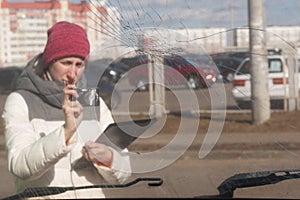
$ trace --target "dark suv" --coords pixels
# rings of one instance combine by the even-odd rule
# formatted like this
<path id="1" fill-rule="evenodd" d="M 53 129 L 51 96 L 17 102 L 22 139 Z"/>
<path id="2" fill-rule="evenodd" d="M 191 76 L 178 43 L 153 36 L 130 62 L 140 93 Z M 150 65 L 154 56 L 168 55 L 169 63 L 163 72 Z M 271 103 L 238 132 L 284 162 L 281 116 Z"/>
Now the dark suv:
<path id="1" fill-rule="evenodd" d="M 16 83 L 17 78 L 21 73 L 23 69 L 24 68 L 16 67 L 7 67 L 3 68 L 0 68 L 0 93 L 3 94 L 7 94 L 13 91 L 15 86 L 15 81 Z"/>
<path id="2" fill-rule="evenodd" d="M 164 71 L 165 75 L 164 79 L 166 85 L 171 87 L 174 86 L 184 85 L 190 88 L 194 89 L 210 87 L 216 82 L 217 70 L 210 67 L 204 65 L 202 66 L 196 66 L 194 65 L 184 58 L 178 55 L 167 55 L 162 57 L 162 61 L 164 66 Z M 147 56 L 143 55 L 130 59 L 131 63 L 125 63 L 135 68 L 128 75 L 130 85 L 136 86 L 140 90 L 147 90 L 148 80 L 148 69 L 147 65 L 149 61 Z"/>
<path id="3" fill-rule="evenodd" d="M 119 69 L 120 67 L 119 65 L 111 64 L 109 63 L 112 61 L 106 62 L 106 60 L 93 60 L 95 61 L 91 61 L 89 65 L 84 72 L 85 76 L 87 80 L 87 87 L 90 88 L 98 87 L 100 91 L 100 95 L 109 108 L 114 108 L 120 103 L 121 99 L 120 91 L 115 88 L 115 83 L 119 80 L 121 76 L 124 71 L 123 69 Z M 114 97 L 112 98 L 113 93 L 114 93 Z"/>
<path id="4" fill-rule="evenodd" d="M 232 82 L 234 74 L 239 66 L 246 57 L 249 57 L 249 52 L 223 52 L 225 53 L 220 53 L 212 55 L 211 56 L 211 57 L 218 68 L 224 82 Z"/>

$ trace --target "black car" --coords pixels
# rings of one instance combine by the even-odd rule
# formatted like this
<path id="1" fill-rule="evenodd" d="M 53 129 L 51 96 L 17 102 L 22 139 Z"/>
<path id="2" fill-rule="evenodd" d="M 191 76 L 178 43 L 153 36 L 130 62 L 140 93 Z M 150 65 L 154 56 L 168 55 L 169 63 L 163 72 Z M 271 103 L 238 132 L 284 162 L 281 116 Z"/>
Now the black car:
<path id="1" fill-rule="evenodd" d="M 23 69 L 24 68 L 14 66 L 12 67 L 10 67 L 0 68 L 0 93 L 3 94 L 7 94 L 13 91 L 14 90 L 16 81 L 18 77 L 21 73 Z"/>
<path id="2" fill-rule="evenodd" d="M 192 89 L 207 88 L 211 87 L 216 81 L 217 77 L 217 70 L 206 65 L 202 63 L 198 64 L 198 63 L 193 64 L 185 58 L 180 55 L 172 54 L 161 56 L 158 62 L 167 67 L 164 67 L 164 83 L 166 86 L 175 88 L 182 87 L 187 87 Z M 148 80 L 149 74 L 148 67 L 146 67 L 147 64 L 154 61 L 148 58 L 147 55 L 139 55 L 129 59 L 128 57 L 126 61 L 130 60 L 131 63 L 129 63 L 131 68 L 138 67 L 131 71 L 128 75 L 128 80 L 130 85 L 136 87 L 140 91 L 149 90 Z"/>
<path id="3" fill-rule="evenodd" d="M 107 63 L 102 61 L 103 60 L 96 60 L 90 62 L 86 72 L 89 76 L 98 79 L 95 81 L 104 82 L 102 83 L 116 84 L 118 81 L 122 76 L 128 69 L 128 65 L 127 67 L 125 64 L 118 62 L 112 62 L 108 64 Z"/>
<path id="4" fill-rule="evenodd" d="M 114 68 L 106 63 L 100 60 L 95 60 L 97 61 L 92 61 L 86 69 L 84 73 L 87 80 L 87 87 L 89 88 L 93 88 L 97 87 L 99 90 L 99 94 L 101 97 L 105 102 L 109 108 L 114 108 L 118 105 L 121 100 L 121 98 L 120 91 L 115 88 L 115 84 L 120 78 L 124 71 L 117 68 Z"/>
<path id="5" fill-rule="evenodd" d="M 113 62 L 108 66 L 113 69 L 120 70 L 118 71 L 122 74 L 121 75 L 125 73 L 129 70 L 129 66 L 121 62 L 120 62 L 114 61 L 116 62 Z"/>
<path id="6" fill-rule="evenodd" d="M 223 53 L 219 54 L 211 55 L 211 57 L 218 68 L 220 73 L 222 76 L 224 82 L 230 82 L 233 80 L 233 76 L 236 71 L 237 68 L 244 59 L 247 54 L 242 52 L 240 53 Z"/>

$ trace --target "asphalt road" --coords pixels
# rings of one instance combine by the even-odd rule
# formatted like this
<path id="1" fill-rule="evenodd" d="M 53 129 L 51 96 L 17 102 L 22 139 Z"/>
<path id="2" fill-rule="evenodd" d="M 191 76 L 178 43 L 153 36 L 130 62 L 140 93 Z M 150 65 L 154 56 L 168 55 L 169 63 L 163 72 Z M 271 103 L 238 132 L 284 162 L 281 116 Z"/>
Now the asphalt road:
<path id="1" fill-rule="evenodd" d="M 162 170 L 151 173 L 135 176 L 138 177 L 161 177 L 164 181 L 163 185 L 159 187 L 150 187 L 145 184 L 141 183 L 130 188 L 123 189 L 119 190 L 115 189 L 106 189 L 106 195 L 113 198 L 128 198 L 132 197 L 139 198 L 190 198 L 211 195 L 215 195 L 219 194 L 217 187 L 227 178 L 237 173 L 248 172 L 252 172 L 270 169 L 296 168 L 299 166 L 299 162 L 292 161 L 288 159 L 279 158 L 270 159 L 233 159 L 205 160 L 193 159 L 194 160 L 183 159 L 178 161 L 172 165 Z M 277 198 L 292 199 L 299 199 L 300 193 L 298 188 L 299 180 L 288 180 L 277 184 L 265 186 L 240 189 L 235 190 L 234 198 L 269 198 L 273 199 Z"/>
<path id="2" fill-rule="evenodd" d="M 182 87 L 174 88 L 165 91 L 164 98 L 165 96 L 165 102 L 157 102 L 162 104 L 166 112 L 188 112 L 192 111 L 197 112 L 202 111 L 220 110 L 233 109 L 238 110 L 237 104 L 232 96 L 231 92 L 232 86 L 231 84 L 225 84 L 218 82 L 209 88 L 203 88 L 195 90 L 191 90 Z M 118 86 L 120 91 L 121 97 L 121 101 L 117 107 L 113 110 L 116 114 L 125 115 L 129 113 L 134 114 L 141 114 L 148 113 L 150 109 L 151 101 L 151 97 L 149 91 L 135 91 L 125 80 L 123 84 L 122 81 Z M 155 96 L 155 90 L 152 95 Z"/>
<path id="3" fill-rule="evenodd" d="M 257 157 L 245 158 L 234 157 L 227 160 L 225 156 L 218 159 L 198 159 L 195 154 L 188 152 L 190 156 L 185 156 L 171 165 L 158 171 L 142 174 L 135 174 L 131 179 L 142 177 L 149 177 L 162 178 L 164 181 L 163 185 L 158 187 L 150 187 L 145 184 L 147 183 L 137 183 L 139 184 L 127 188 L 105 189 L 105 193 L 108 197 L 115 198 L 128 198 L 132 197 L 139 198 L 188 198 L 197 196 L 212 195 L 218 194 L 217 187 L 227 178 L 237 173 L 250 172 L 280 169 L 295 169 L 299 167 L 299 161 L 296 159 L 287 158 L 284 154 L 277 152 L 269 152 L 269 156 L 276 153 L 276 157 L 270 158 L 260 157 L 258 152 L 255 153 Z M 295 179 L 296 180 L 289 180 L 273 185 L 236 190 L 234 197 L 241 198 L 293 198 L 298 199 L 300 195 L 300 192 L 298 188 L 299 180 Z M 12 181 L 5 169 L 2 154 L 1 155 L 1 198 L 11 195 L 13 191 L 13 186 Z M 218 152 L 218 154 L 222 154 L 222 152 Z M 242 153 L 247 154 L 247 152 Z"/>
<path id="4" fill-rule="evenodd" d="M 300 153 L 299 143 L 300 133 L 284 133 L 273 135 L 262 133 L 250 133 L 246 134 L 232 133 L 222 133 L 218 142 L 212 151 L 204 158 L 200 159 L 198 155 L 203 136 L 197 136 L 191 146 L 179 159 L 175 160 L 169 165 L 154 171 L 142 173 L 134 173 L 129 181 L 139 177 L 149 177 L 162 178 L 164 181 L 163 185 L 156 187 L 150 187 L 145 183 L 141 183 L 125 188 L 104 189 L 105 193 L 108 197 L 115 198 L 128 198 L 132 197 L 139 198 L 188 198 L 197 196 L 212 195 L 218 194 L 217 187 L 227 178 L 237 173 L 272 170 L 295 169 L 299 169 L 300 163 L 299 157 Z M 234 197 L 241 198 L 293 198 L 298 199 L 300 195 L 298 187 L 300 179 L 288 180 L 272 185 L 240 189 L 236 190 Z M 1 177 L 0 182 L 0 197 L 2 198 L 13 194 L 13 182 L 7 170 L 7 164 L 3 148 L 1 148 L 0 155 L 0 173 Z M 143 153 L 151 151 L 159 146 L 168 144 L 170 137 L 161 136 L 155 140 L 145 141 L 138 141 L 131 147 L 131 151 Z M 154 165 L 160 163 L 162 159 L 170 159 L 163 155 L 147 161 Z M 0 137 L 1 141 L 3 141 L 3 136 Z"/>

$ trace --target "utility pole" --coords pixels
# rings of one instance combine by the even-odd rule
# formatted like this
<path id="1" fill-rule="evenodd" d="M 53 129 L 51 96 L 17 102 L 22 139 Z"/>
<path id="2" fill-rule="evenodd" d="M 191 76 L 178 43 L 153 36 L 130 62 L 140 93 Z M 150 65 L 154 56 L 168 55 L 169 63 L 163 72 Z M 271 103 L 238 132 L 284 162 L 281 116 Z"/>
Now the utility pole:
<path id="1" fill-rule="evenodd" d="M 252 122 L 255 124 L 262 124 L 270 118 L 270 99 L 268 89 L 268 66 L 267 55 L 265 29 L 265 21 L 264 0 L 248 0 L 249 27 L 250 32 L 249 37 L 250 37 L 251 69 L 251 75 L 252 113 Z"/>
<path id="2" fill-rule="evenodd" d="M 158 118 L 162 117 L 165 113 L 165 98 L 164 77 L 164 73 L 163 58 L 156 55 L 148 55 L 148 61 L 149 59 L 148 66 L 148 70 L 149 86 L 150 106 L 150 115 L 155 117 Z"/>
<path id="3" fill-rule="evenodd" d="M 233 6 L 233 2 L 231 1 L 229 6 L 230 8 L 230 26 L 231 32 L 230 43 L 231 47 L 235 46 L 235 38 L 234 23 L 234 13 Z"/>

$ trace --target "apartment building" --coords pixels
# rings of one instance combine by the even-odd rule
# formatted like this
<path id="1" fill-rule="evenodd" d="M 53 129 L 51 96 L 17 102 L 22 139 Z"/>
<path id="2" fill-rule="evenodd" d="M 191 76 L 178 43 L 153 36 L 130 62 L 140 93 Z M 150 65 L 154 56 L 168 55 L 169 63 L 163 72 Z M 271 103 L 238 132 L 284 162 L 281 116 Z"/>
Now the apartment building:
<path id="1" fill-rule="evenodd" d="M 117 18 L 118 14 L 116 9 L 108 6 L 106 6 L 106 0 L 100 1 L 81 1 L 81 3 L 73 3 L 67 0 L 58 0 L 23 2 L 10 2 L 6 0 L 0 0 L 0 55 L 0 67 L 10 66 L 12 65 L 23 66 L 30 58 L 43 51 L 47 38 L 47 29 L 57 22 L 64 20 L 77 23 L 87 30 L 87 33 L 90 40 L 92 52 L 97 52 L 97 50 L 102 43 L 111 37 L 109 33 L 113 30 L 115 34 L 118 34 L 118 27 L 119 27 Z"/>
<path id="2" fill-rule="evenodd" d="M 7 0 L 0 0 L 0 67 L 10 66 L 15 65 L 20 66 L 24 66 L 28 60 L 37 54 L 43 51 L 47 38 L 47 31 L 54 23 L 64 20 L 77 23 L 86 29 L 91 45 L 91 58 L 96 59 L 106 57 L 114 58 L 123 53 L 118 40 L 125 36 L 136 38 L 137 36 L 126 35 L 121 28 L 120 20 L 123 16 L 119 13 L 117 9 L 111 6 L 108 0 L 83 0 L 78 3 L 73 3 L 69 0 L 39 0 L 24 2 L 14 2 Z M 212 28 L 186 29 L 175 30 L 179 35 L 179 39 L 172 38 L 178 36 L 172 31 L 165 30 L 164 37 L 175 42 L 172 46 L 180 45 L 187 50 L 194 50 L 198 47 L 198 52 L 207 53 L 214 53 L 221 52 L 227 49 L 249 49 L 249 32 L 248 28 L 237 29 L 233 32 L 227 32 L 226 28 L 218 27 L 210 27 Z M 300 46 L 300 26 L 274 26 L 272 27 L 267 27 L 266 36 L 268 46 L 280 48 L 285 45 L 288 49 L 292 44 L 296 47 Z M 143 29 L 142 33 L 134 32 L 134 34 L 152 35 Z M 232 41 L 232 35 L 234 35 L 233 41 L 234 47 L 228 46 L 228 41 Z M 184 43 L 179 41 L 189 41 Z M 119 38 L 114 41 L 113 38 Z"/>
<path id="3" fill-rule="evenodd" d="M 300 26 L 268 26 L 270 27 L 266 27 L 265 38 L 266 36 L 266 42 L 267 46 L 271 48 L 275 48 L 294 49 L 300 45 Z M 235 38 L 234 36 L 235 45 L 236 47 L 248 49 L 249 47 L 249 31 L 248 27 L 243 27 L 239 29 L 236 29 L 234 32 Z M 260 30 L 255 30 L 260 32 L 262 31 Z"/>
<path id="4" fill-rule="evenodd" d="M 222 52 L 227 45 L 227 39 L 226 28 L 218 27 L 208 27 L 210 28 L 205 28 L 183 29 L 177 30 L 180 34 L 185 36 L 186 40 L 188 41 L 187 50 L 194 51 L 195 51 L 195 48 L 198 48 L 197 52 L 202 53 L 206 53 L 210 54 L 215 53 Z"/>

